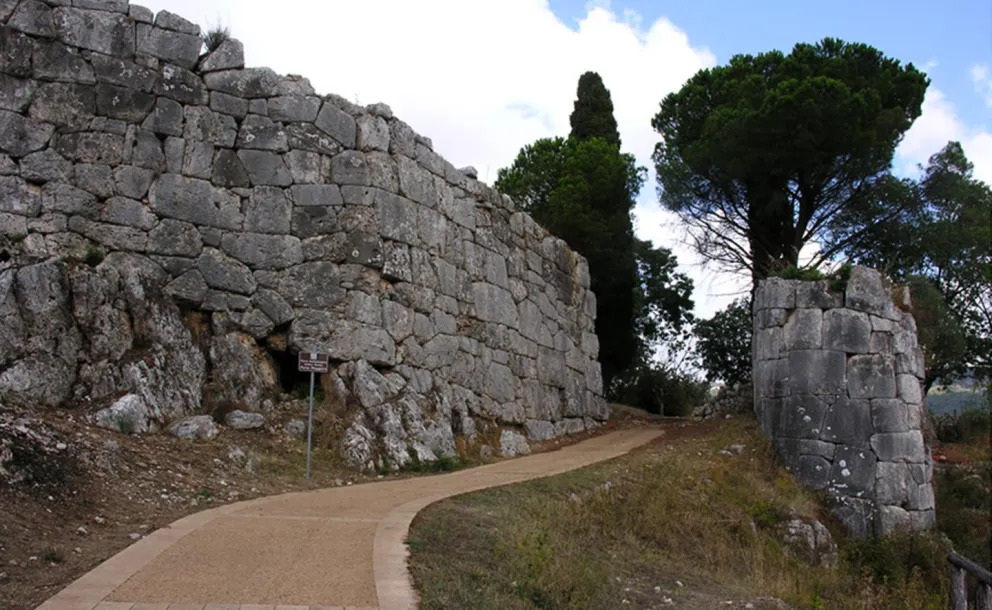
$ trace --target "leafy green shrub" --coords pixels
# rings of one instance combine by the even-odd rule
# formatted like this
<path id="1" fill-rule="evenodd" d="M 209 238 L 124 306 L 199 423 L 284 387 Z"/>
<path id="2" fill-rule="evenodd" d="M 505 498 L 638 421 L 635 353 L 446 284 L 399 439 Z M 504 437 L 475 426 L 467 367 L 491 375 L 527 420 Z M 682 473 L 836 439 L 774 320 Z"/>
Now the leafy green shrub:
<path id="1" fill-rule="evenodd" d="M 841 293 L 845 291 L 850 278 L 853 266 L 851 263 L 845 263 L 826 278 L 830 281 L 829 289 L 833 292 L 837 292 Z"/>
<path id="2" fill-rule="evenodd" d="M 725 309 L 715 314 L 711 319 L 699 321 L 696 326 L 697 349 L 709 381 L 723 380 L 729 385 L 748 382 L 751 378 L 751 344 L 753 331 L 751 302 L 747 297 L 736 300 Z"/>
<path id="3" fill-rule="evenodd" d="M 943 443 L 965 443 L 992 434 L 992 409 L 982 408 L 966 410 L 960 413 L 956 412 L 946 413 L 939 416 L 930 414 L 934 429 L 938 440 Z"/>

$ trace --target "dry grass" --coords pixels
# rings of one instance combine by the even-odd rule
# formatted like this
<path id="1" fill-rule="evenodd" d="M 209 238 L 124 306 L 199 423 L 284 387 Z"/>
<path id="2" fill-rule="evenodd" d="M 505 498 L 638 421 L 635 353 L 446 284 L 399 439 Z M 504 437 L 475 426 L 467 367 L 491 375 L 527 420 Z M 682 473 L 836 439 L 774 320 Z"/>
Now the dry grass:
<path id="1" fill-rule="evenodd" d="M 617 460 L 557 477 L 452 498 L 423 511 L 414 521 L 409 537 L 412 571 L 425 609 L 660 608 L 781 607 L 767 597 L 784 600 L 794 607 L 872 610 L 884 608 L 924 609 L 945 607 L 943 550 L 927 536 L 876 544 L 846 544 L 839 568 L 812 566 L 783 547 L 777 529 L 792 511 L 801 516 L 819 518 L 836 530 L 812 495 L 799 488 L 787 471 L 776 466 L 770 446 L 760 438 L 755 421 L 740 418 L 688 425 L 669 424 L 665 439 Z M 716 452 L 738 442 L 747 445 L 742 455 L 727 457 Z M 924 571 L 914 576 L 913 566 L 922 566 Z"/>

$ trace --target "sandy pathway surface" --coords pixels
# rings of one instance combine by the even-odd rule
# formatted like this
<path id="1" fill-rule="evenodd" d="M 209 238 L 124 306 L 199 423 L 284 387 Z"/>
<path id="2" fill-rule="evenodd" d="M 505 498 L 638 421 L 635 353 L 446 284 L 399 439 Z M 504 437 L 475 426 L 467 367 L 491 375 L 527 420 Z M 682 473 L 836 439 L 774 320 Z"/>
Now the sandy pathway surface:
<path id="1" fill-rule="evenodd" d="M 656 428 L 614 431 L 555 451 L 500 462 L 443 475 L 398 480 L 281 495 L 234 504 L 194 514 L 160 530 L 114 556 L 40 606 L 39 610 L 326 610 L 341 608 L 395 610 L 416 608 L 416 601 L 406 568 L 407 549 L 404 542 L 410 522 L 419 511 L 440 499 L 476 490 L 553 475 L 621 455 L 662 435 Z"/>

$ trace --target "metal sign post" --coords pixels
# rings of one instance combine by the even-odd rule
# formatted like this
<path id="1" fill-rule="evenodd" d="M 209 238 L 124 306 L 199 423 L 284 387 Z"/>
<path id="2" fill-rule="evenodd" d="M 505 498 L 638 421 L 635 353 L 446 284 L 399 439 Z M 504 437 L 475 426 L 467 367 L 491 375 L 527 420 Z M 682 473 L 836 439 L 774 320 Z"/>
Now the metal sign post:
<path id="1" fill-rule="evenodd" d="M 306 478 L 310 478 L 311 463 L 312 429 L 315 373 L 328 373 L 329 357 L 327 353 L 317 353 L 317 345 L 312 345 L 311 350 L 309 354 L 303 352 L 299 352 L 298 370 L 302 372 L 310 372 L 309 416 L 308 414 L 307 439 Z"/>

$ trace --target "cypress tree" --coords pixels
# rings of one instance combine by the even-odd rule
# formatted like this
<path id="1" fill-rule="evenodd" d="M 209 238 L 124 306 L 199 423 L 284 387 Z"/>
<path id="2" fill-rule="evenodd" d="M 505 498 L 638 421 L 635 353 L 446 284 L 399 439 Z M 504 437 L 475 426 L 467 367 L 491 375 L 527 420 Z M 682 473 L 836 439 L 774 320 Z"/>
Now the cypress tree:
<path id="1" fill-rule="evenodd" d="M 614 109 L 609 91 L 605 86 L 599 74 L 591 71 L 583 74 L 579 80 L 573 112 L 570 117 L 571 137 L 581 141 L 598 137 L 619 148 L 621 143 L 616 121 L 613 115 Z"/>

